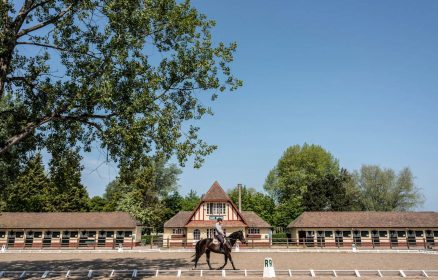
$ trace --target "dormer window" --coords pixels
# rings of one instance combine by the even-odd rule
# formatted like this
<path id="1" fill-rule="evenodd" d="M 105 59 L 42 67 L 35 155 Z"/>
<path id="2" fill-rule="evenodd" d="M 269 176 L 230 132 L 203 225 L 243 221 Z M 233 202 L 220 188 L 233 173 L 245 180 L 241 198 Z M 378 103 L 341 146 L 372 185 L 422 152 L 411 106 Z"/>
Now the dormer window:
<path id="1" fill-rule="evenodd" d="M 207 215 L 225 215 L 225 203 L 207 203 Z"/>

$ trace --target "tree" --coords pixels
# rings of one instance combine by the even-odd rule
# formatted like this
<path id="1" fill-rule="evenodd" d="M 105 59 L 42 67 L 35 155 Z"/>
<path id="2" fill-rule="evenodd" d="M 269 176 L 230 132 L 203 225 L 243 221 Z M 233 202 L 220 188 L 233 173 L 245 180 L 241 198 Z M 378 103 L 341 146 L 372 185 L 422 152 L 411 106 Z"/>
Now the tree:
<path id="1" fill-rule="evenodd" d="M 194 190 L 190 190 L 190 191 L 183 199 L 181 203 L 181 210 L 184 211 L 193 211 L 200 202 L 200 198 L 201 199 Z"/>
<path id="2" fill-rule="evenodd" d="M 36 154 L 33 158 L 30 159 L 27 165 L 18 178 L 16 183 L 10 186 L 7 191 L 7 199 L 4 207 L 6 211 L 15 212 L 45 212 L 54 210 L 53 203 L 56 197 L 53 191 L 54 188 L 44 170 L 44 167 L 42 163 L 42 159 L 40 154 Z"/>
<path id="3" fill-rule="evenodd" d="M 400 171 L 398 175 L 391 169 L 383 169 L 375 165 L 363 165 L 358 173 L 356 170 L 354 178 L 360 191 L 361 197 L 362 210 L 369 211 L 404 211 L 411 210 L 423 204 L 423 197 L 419 190 L 414 183 L 414 176 L 409 168 L 405 168 Z"/>
<path id="4" fill-rule="evenodd" d="M 176 191 L 164 198 L 162 202 L 164 207 L 166 208 L 166 212 L 164 217 L 164 221 L 167 221 L 182 209 L 182 205 L 183 197 Z"/>
<path id="5" fill-rule="evenodd" d="M 0 121 L 0 157 L 7 157 L 14 153 L 14 147 L 25 148 L 24 142 L 34 139 L 40 148 L 44 148 L 59 133 L 68 135 L 67 142 L 90 152 L 94 141 L 107 151 L 110 158 L 118 163 L 121 169 L 144 167 L 143 158 L 155 156 L 169 158 L 174 154 L 182 166 L 189 156 L 194 156 L 194 167 L 199 167 L 204 157 L 216 149 L 198 138 L 198 127 L 185 124 L 211 113 L 210 109 L 198 100 L 197 92 L 208 92 L 214 101 L 219 92 L 233 91 L 243 84 L 232 76 L 230 67 L 237 44 L 213 43 L 211 31 L 215 23 L 192 7 L 189 1 L 161 0 L 141 0 L 137 1 L 117 0 L 80 0 L 76 1 L 56 0 L 26 0 L 18 2 L 3 0 L 0 10 Z"/>
<path id="6" fill-rule="evenodd" d="M 275 201 L 277 205 L 277 223 L 282 226 L 286 226 L 304 210 L 303 197 L 308 190 L 308 187 L 327 175 L 339 176 L 340 170 L 339 163 L 328 151 L 317 145 L 304 144 L 303 146 L 295 145 L 287 149 L 279 160 L 276 166 L 269 172 L 264 185 L 265 189 Z"/>
<path id="7" fill-rule="evenodd" d="M 89 201 L 89 203 L 88 208 L 90 212 L 104 212 L 106 207 L 107 201 L 103 197 L 99 196 L 93 196 Z"/>
<path id="8" fill-rule="evenodd" d="M 253 211 L 265 220 L 271 224 L 274 222 L 273 217 L 275 210 L 275 205 L 274 200 L 267 195 L 262 193 L 258 192 L 253 188 L 242 187 L 241 192 L 242 211 Z M 237 205 L 238 203 L 238 188 L 236 187 L 231 189 L 228 193 L 233 202 Z"/>
<path id="9" fill-rule="evenodd" d="M 167 164 L 164 160 L 160 159 L 153 162 L 149 161 L 149 165 L 135 170 L 125 170 L 121 172 L 120 176 L 110 183 L 106 188 L 103 198 L 107 200 L 107 204 L 104 209 L 107 211 L 115 211 L 124 194 L 150 185 L 150 180 L 153 180 L 153 188 L 148 190 L 154 192 L 149 194 L 156 198 L 157 200 L 161 200 L 167 197 L 169 193 L 175 192 L 177 190 L 179 177 L 182 171 L 174 164 Z"/>
<path id="10" fill-rule="evenodd" d="M 305 211 L 344 211 L 359 210 L 359 194 L 357 189 L 355 190 L 351 188 L 352 177 L 344 168 L 339 175 L 329 174 L 311 183 L 303 197 L 303 206 Z"/>
<path id="11" fill-rule="evenodd" d="M 83 211 L 87 211 L 89 204 L 89 198 L 87 190 L 81 183 L 81 175 L 82 167 L 80 164 L 81 157 L 76 151 L 68 150 L 62 150 L 55 153 L 53 153 L 50 163 L 50 179 L 54 188 L 53 191 L 56 198 L 53 203 L 53 206 L 56 211 L 66 212 Z"/>

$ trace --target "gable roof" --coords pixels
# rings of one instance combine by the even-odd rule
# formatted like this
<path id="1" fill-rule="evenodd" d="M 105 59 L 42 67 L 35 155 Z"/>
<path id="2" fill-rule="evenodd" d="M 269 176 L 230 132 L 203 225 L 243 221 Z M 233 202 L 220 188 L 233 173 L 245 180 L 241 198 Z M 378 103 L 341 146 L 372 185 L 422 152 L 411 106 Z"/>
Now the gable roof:
<path id="1" fill-rule="evenodd" d="M 191 213 L 191 214 L 186 220 L 186 225 L 190 222 L 192 218 L 203 203 L 208 202 L 227 202 L 236 210 L 237 216 L 238 214 L 244 223 L 245 223 L 245 219 L 240 212 L 239 212 L 237 207 L 223 189 L 217 181 L 215 181 L 206 194 L 202 197 L 200 202 L 197 206 Z"/>
<path id="2" fill-rule="evenodd" d="M 288 228 L 438 228 L 438 212 L 373 212 L 375 211 L 359 212 L 354 211 L 350 212 L 304 212 L 297 218 L 288 225 Z"/>
<path id="3" fill-rule="evenodd" d="M 180 211 L 167 221 L 164 223 L 164 227 L 185 227 L 187 220 L 191 217 L 192 213 L 192 211 Z"/>
<path id="4" fill-rule="evenodd" d="M 242 211 L 242 214 L 248 227 L 267 228 L 271 228 L 272 226 L 254 212 L 252 211 Z"/>
<path id="5" fill-rule="evenodd" d="M 96 229 L 111 228 L 115 229 L 120 228 L 134 228 L 141 224 L 125 212 L 47 212 L 43 213 L 31 212 L 2 212 L 0 215 L 0 229 Z"/>
<path id="6" fill-rule="evenodd" d="M 214 201 L 231 201 L 230 197 L 229 197 L 217 181 L 216 180 L 213 184 L 204 196 L 203 196 L 201 201 L 203 202 Z"/>

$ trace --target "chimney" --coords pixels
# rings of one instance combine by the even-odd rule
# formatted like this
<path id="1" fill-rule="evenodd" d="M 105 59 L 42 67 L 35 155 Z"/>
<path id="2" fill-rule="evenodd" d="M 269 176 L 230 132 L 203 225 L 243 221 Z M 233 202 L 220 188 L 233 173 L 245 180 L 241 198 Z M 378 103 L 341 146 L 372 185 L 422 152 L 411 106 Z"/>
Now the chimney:
<path id="1" fill-rule="evenodd" d="M 238 209 L 240 213 L 242 211 L 241 206 L 241 194 L 242 184 L 238 184 L 237 186 L 238 188 Z"/>

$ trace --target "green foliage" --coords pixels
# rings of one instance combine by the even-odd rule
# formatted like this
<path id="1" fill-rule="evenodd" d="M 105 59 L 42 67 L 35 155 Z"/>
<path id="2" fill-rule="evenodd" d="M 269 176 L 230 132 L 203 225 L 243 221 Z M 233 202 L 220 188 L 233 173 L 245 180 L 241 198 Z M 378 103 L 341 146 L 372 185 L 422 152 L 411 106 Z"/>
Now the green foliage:
<path id="1" fill-rule="evenodd" d="M 304 201 L 303 197 L 314 193 L 308 193 L 308 187 L 313 185 L 326 176 L 333 176 L 335 179 L 340 173 L 340 169 L 338 161 L 330 153 L 319 146 L 315 145 L 304 144 L 303 146 L 295 145 L 287 149 L 279 160 L 276 166 L 269 172 L 264 185 L 265 189 L 275 201 L 277 205 L 274 217 L 273 218 L 275 226 L 280 226 L 285 227 L 294 219 L 300 215 L 304 209 Z"/>
<path id="2" fill-rule="evenodd" d="M 269 197 L 269 196 L 259 192 L 252 188 L 242 187 L 241 193 L 242 203 L 242 211 L 253 211 L 266 221 L 271 224 L 274 222 L 273 217 L 275 210 L 275 204 L 272 198 Z M 236 187 L 231 190 L 228 193 L 233 202 L 238 206 L 238 188 Z"/>
<path id="3" fill-rule="evenodd" d="M 307 191 L 307 187 L 312 183 L 318 180 L 327 174 L 339 174 L 340 170 L 338 161 L 328 152 L 319 146 L 315 145 L 304 144 L 303 146 L 295 145 L 288 148 L 278 162 L 274 169 L 270 171 L 264 185 L 265 190 L 280 203 L 285 201 L 292 197 L 298 197 L 302 198 L 303 194 Z"/>
<path id="4" fill-rule="evenodd" d="M 55 198 L 53 204 L 55 211 L 67 212 L 84 211 L 88 211 L 89 201 L 89 197 L 86 188 L 81 183 L 81 175 L 82 167 L 80 164 L 81 157 L 78 153 L 70 150 L 64 150 L 54 153 L 50 162 L 50 179 L 53 186 L 53 195 Z"/>
<path id="5" fill-rule="evenodd" d="M 359 196 L 358 190 L 352 192 L 351 186 L 352 176 L 344 169 L 342 169 L 340 174 L 336 175 L 332 174 L 328 174 L 318 180 L 311 183 L 303 197 L 303 206 L 305 211 L 348 211 L 356 209 L 360 206 L 358 202 Z"/>
<path id="6" fill-rule="evenodd" d="M 95 196 L 90 199 L 88 204 L 88 208 L 90 212 L 103 212 L 106 210 L 107 200 L 103 198 L 100 196 Z"/>
<path id="7" fill-rule="evenodd" d="M 7 191 L 7 196 L 4 207 L 6 211 L 17 212 L 41 212 L 54 211 L 53 202 L 54 204 L 53 187 L 48 177 L 45 173 L 40 153 L 31 158 L 26 167 L 18 178 L 16 184 L 10 185 Z"/>
<path id="8" fill-rule="evenodd" d="M 200 202 L 200 198 L 201 199 L 194 190 L 190 190 L 190 191 L 183 199 L 181 203 L 181 210 L 184 211 L 193 211 L 197 206 Z"/>
<path id="9" fill-rule="evenodd" d="M 423 197 L 419 190 L 414 183 L 414 176 L 409 168 L 405 168 L 398 173 L 397 175 L 393 169 L 382 169 L 378 166 L 372 165 L 363 165 L 359 172 L 355 172 L 354 177 L 356 183 L 360 191 L 362 210 L 371 211 L 403 211 L 412 210 L 423 203 Z"/>
<path id="10" fill-rule="evenodd" d="M 81 148 L 89 152 L 95 143 L 108 152 L 111 159 L 117 162 L 123 173 L 127 170 L 139 170 L 147 165 L 144 158 L 169 158 L 174 155 L 182 166 L 193 155 L 195 168 L 201 165 L 205 156 L 216 148 L 207 144 L 198 137 L 198 127 L 188 124 L 200 119 L 206 114 L 211 114 L 210 108 L 198 99 L 196 92 L 207 92 L 213 101 L 219 92 L 236 90 L 243 83 L 232 76 L 230 68 L 236 44 L 213 43 L 211 31 L 215 23 L 192 7 L 189 1 L 161 0 L 148 0 L 130 1 L 126 0 L 36 1 L 25 0 L 14 10 L 11 0 L 4 0 L 0 6 L 0 156 L 3 165 L 9 157 L 17 160 L 17 150 L 27 152 L 35 150 L 35 146 L 52 150 L 52 146 L 62 141 L 63 146 Z"/>
<path id="11" fill-rule="evenodd" d="M 164 221 L 166 221 L 172 217 L 181 210 L 182 206 L 183 197 L 176 191 L 164 198 L 162 202 L 167 211 L 166 212 L 164 219 Z"/>

